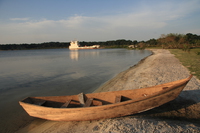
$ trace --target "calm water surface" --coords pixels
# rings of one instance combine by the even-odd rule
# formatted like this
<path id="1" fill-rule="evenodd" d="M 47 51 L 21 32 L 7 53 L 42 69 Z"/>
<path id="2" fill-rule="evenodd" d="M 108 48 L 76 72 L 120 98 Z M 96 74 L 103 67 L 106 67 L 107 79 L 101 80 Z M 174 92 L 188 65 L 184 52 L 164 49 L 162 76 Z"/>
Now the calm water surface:
<path id="1" fill-rule="evenodd" d="M 143 58 L 151 54 L 151 51 L 146 51 L 119 49 L 105 49 L 83 50 L 75 50 L 71 51 L 67 49 L 50 49 L 46 50 L 34 50 L 4 51 L 0 51 L 0 120 L 0 132 L 11 132 L 16 129 L 25 122 L 33 118 L 29 117 L 21 107 L 18 103 L 18 101 L 26 97 L 31 96 L 41 96 L 64 95 L 68 95 L 77 94 L 81 92 L 87 93 L 92 92 L 102 85 L 104 83 L 122 71 L 127 69 L 137 63 Z"/>

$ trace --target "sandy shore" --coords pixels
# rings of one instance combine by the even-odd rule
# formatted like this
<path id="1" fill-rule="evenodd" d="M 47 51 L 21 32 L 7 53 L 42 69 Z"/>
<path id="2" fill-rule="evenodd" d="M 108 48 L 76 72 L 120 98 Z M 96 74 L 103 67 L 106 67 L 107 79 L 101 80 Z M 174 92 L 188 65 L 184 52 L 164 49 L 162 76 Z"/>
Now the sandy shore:
<path id="1" fill-rule="evenodd" d="M 20 133 L 26 132 L 33 133 L 37 132 L 50 133 L 58 132 L 63 133 L 72 133 L 76 132 L 85 133 L 108 133 L 112 132 L 116 133 L 129 132 L 129 133 L 142 132 L 200 132 L 200 81 L 194 76 L 177 99 L 166 104 L 151 110 L 138 114 L 124 117 L 109 119 L 105 119 L 93 121 L 69 122 L 59 122 L 49 121 L 38 119 L 34 120 L 18 131 Z M 140 63 L 121 73 L 98 89 L 96 92 L 129 89 L 133 89 L 147 87 L 156 85 L 177 80 L 188 77 L 190 73 L 168 50 L 156 49 L 152 50 L 154 54 L 141 61 Z"/>

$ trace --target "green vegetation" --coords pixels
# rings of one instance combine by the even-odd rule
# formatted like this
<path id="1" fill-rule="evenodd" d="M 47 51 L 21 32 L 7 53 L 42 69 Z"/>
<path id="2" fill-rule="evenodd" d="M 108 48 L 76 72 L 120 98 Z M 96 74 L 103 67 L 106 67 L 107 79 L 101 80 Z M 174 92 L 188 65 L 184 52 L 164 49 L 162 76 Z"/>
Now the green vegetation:
<path id="1" fill-rule="evenodd" d="M 33 44 L 4 44 L 0 45 L 0 50 L 18 50 L 33 49 L 46 49 L 61 48 L 68 48 L 69 46 L 69 41 L 68 43 L 66 42 L 67 43 L 55 42 L 43 42 L 45 43 Z"/>
<path id="2" fill-rule="evenodd" d="M 157 41 L 160 46 L 162 46 L 162 48 L 173 49 L 183 49 L 181 50 L 189 52 L 191 48 L 196 47 L 200 47 L 200 36 L 194 34 L 194 35 L 190 33 L 186 34 L 187 35 L 179 34 L 173 34 L 171 33 L 167 35 L 161 35 L 161 36 Z"/>
<path id="3" fill-rule="evenodd" d="M 80 45 L 83 46 L 87 45 L 88 46 L 95 45 L 99 45 L 103 48 L 128 48 L 128 46 L 133 44 L 136 43 L 131 41 L 131 40 L 120 39 L 118 40 L 113 40 L 102 42 L 80 42 Z"/>
<path id="4" fill-rule="evenodd" d="M 191 74 L 195 75 L 195 77 L 196 75 L 199 80 L 200 78 L 200 53 L 199 55 L 200 51 L 200 48 L 194 48 L 196 49 L 191 49 L 190 52 L 185 52 L 181 50 L 177 49 L 170 49 L 170 52 L 175 55 L 175 57 L 179 59 L 182 64 L 190 70 Z"/>
<path id="5" fill-rule="evenodd" d="M 159 47 L 166 49 L 181 49 L 184 51 L 189 52 L 191 48 L 198 47 L 200 47 L 200 36 L 195 34 L 189 33 L 185 34 L 187 35 L 181 34 L 177 34 L 171 33 L 166 35 L 162 34 L 159 39 L 153 39 L 155 38 L 146 41 L 128 40 L 123 39 L 106 41 L 102 42 L 84 42 L 86 41 L 80 42 L 81 47 L 82 46 L 100 45 L 101 48 L 120 48 L 139 49 L 145 49 L 146 47 L 150 48 Z M 13 50 L 32 49 L 41 49 L 60 48 L 68 48 L 70 44 L 69 42 L 44 42 L 46 43 L 32 44 L 0 44 L 0 50 Z"/>

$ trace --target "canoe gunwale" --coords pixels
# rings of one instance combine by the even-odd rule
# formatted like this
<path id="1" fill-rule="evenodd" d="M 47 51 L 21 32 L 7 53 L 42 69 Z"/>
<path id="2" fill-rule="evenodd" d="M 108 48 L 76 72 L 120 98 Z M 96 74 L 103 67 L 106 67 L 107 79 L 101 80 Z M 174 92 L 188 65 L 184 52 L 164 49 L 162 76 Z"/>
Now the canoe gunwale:
<path id="1" fill-rule="evenodd" d="M 34 106 L 38 108 L 46 108 L 46 109 L 48 108 L 54 110 L 73 110 L 71 111 L 76 110 L 80 110 L 80 108 L 83 110 L 87 110 L 92 108 L 93 109 L 98 108 L 96 109 L 100 108 L 104 107 L 104 106 L 108 108 L 110 107 L 119 106 L 123 105 L 123 106 L 131 103 L 138 102 L 145 100 L 152 99 L 150 98 L 154 97 L 170 92 L 168 91 L 172 91 L 178 87 L 183 86 L 184 86 L 189 82 L 192 77 L 192 75 L 189 75 L 191 76 L 185 79 L 181 82 L 171 86 L 171 87 L 166 88 L 158 92 L 156 92 L 150 95 L 145 96 L 140 98 L 134 99 L 129 100 L 120 102 L 118 103 L 114 103 L 103 105 L 95 106 L 85 107 L 69 108 L 62 108 L 48 107 L 37 105 L 29 103 L 24 102 L 22 101 L 28 98 L 35 98 L 33 97 L 28 97 L 20 101 L 19 102 L 22 107 L 24 104 L 29 106 L 33 106 L 34 108 Z"/>

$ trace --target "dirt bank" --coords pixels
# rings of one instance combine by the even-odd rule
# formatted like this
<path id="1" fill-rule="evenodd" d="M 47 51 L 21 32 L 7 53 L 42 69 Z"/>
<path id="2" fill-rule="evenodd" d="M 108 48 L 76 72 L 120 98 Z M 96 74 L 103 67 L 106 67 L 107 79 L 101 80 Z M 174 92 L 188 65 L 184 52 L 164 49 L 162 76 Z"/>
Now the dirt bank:
<path id="1" fill-rule="evenodd" d="M 194 76 L 177 99 L 166 104 L 146 112 L 139 114 L 123 117 L 110 119 L 106 119 L 94 121 L 68 122 L 56 122 L 37 119 L 18 131 L 19 132 L 28 132 L 32 133 L 39 132 L 47 133 L 62 132 L 75 133 L 73 132 L 88 133 L 92 132 L 95 133 L 107 133 L 111 132 L 118 133 L 127 132 L 131 133 L 140 132 L 200 132 L 200 97 L 200 81 Z M 146 87 L 177 80 L 188 77 L 190 74 L 186 68 L 182 66 L 180 62 L 167 50 L 155 49 L 157 50 L 152 50 L 154 54 L 143 60 L 137 65 L 119 74 L 114 78 L 98 89 L 96 92 L 105 91 L 109 91 L 126 89 L 133 89 Z"/>

